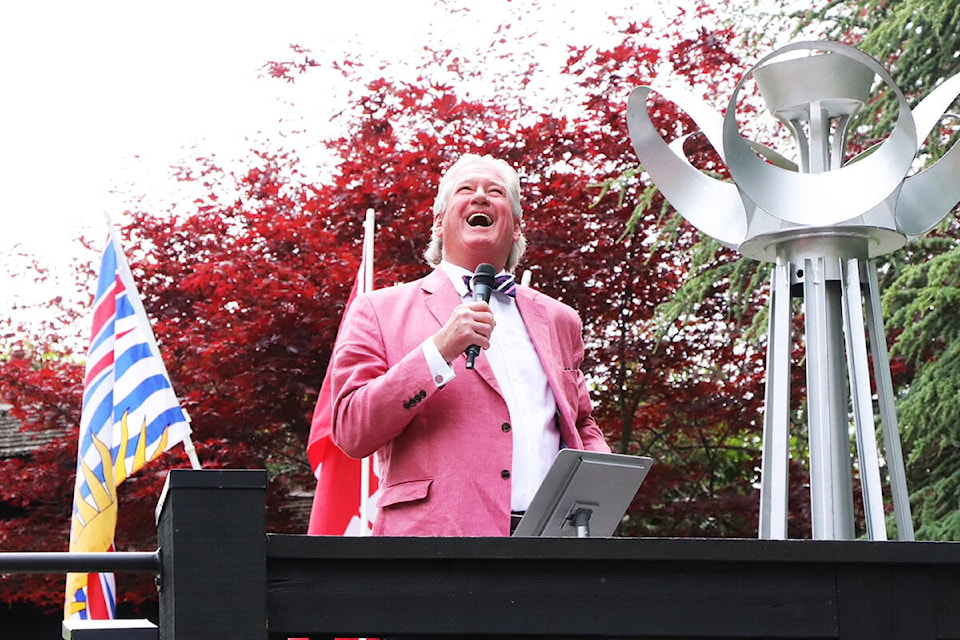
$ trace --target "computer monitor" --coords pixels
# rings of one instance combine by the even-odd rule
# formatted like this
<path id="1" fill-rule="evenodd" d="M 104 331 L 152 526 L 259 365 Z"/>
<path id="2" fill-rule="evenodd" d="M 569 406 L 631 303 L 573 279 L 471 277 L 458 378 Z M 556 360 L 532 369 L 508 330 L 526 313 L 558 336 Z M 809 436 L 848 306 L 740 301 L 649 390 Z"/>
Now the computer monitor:
<path id="1" fill-rule="evenodd" d="M 594 452 L 562 448 L 513 534 L 518 537 L 608 537 L 613 534 L 647 474 L 652 463 L 651 458 L 619 454 Z"/>

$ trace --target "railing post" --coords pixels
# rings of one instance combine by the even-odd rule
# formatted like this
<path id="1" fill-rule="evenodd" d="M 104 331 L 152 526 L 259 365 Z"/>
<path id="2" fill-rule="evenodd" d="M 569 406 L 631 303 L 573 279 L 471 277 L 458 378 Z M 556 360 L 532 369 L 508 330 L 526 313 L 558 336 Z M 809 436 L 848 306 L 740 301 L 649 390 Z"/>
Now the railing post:
<path id="1" fill-rule="evenodd" d="M 158 533 L 162 571 L 160 581 L 160 640 L 209 640 L 213 638 L 230 638 L 234 640 L 263 640 L 267 639 L 266 612 L 266 556 L 265 505 L 266 473 L 258 470 L 173 470 L 169 474 L 157 509 Z"/>

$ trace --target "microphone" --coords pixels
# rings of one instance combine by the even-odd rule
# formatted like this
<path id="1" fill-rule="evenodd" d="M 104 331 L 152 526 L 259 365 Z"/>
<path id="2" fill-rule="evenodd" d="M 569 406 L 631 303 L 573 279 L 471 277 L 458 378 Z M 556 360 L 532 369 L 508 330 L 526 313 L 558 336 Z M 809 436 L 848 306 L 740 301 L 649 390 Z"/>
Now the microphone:
<path id="1" fill-rule="evenodd" d="M 474 294 L 473 300 L 488 302 L 490 301 L 491 294 L 495 286 L 495 279 L 496 271 L 492 264 L 482 263 L 477 266 L 477 268 L 472 280 L 472 286 Z M 466 351 L 466 369 L 474 369 L 474 363 L 481 350 L 478 345 L 470 345 Z"/>

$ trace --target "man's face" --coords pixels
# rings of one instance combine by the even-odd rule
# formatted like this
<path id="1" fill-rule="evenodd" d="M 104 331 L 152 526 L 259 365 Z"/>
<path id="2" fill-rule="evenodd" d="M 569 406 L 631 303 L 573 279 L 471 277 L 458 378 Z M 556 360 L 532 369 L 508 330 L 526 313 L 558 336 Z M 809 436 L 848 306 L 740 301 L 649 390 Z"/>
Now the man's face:
<path id="1" fill-rule="evenodd" d="M 443 240 L 443 258 L 447 261 L 472 271 L 481 263 L 488 262 L 498 269 L 503 269 L 513 244 L 519 240 L 521 232 L 520 222 L 514 218 L 505 182 L 494 168 L 481 164 L 469 164 L 459 169 L 454 178 L 454 186 L 445 211 L 435 216 L 434 224 L 436 232 Z"/>

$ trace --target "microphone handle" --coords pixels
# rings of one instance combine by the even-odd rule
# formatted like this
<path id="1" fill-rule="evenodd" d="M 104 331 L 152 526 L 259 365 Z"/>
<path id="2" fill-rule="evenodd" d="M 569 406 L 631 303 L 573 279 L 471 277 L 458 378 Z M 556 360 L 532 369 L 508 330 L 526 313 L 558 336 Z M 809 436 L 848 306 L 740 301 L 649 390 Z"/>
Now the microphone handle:
<path id="1" fill-rule="evenodd" d="M 478 345 L 470 345 L 466 351 L 466 363 L 465 367 L 468 371 L 474 369 L 475 361 L 478 356 L 479 356 L 481 349 Z M 480 301 L 489 302 L 491 290 L 489 286 L 478 285 L 474 294 L 474 301 Z"/>
<path id="2" fill-rule="evenodd" d="M 466 351 L 466 363 L 465 367 L 468 371 L 474 369 L 475 359 L 479 355 L 480 351 L 480 347 L 477 345 L 470 345 Z"/>

